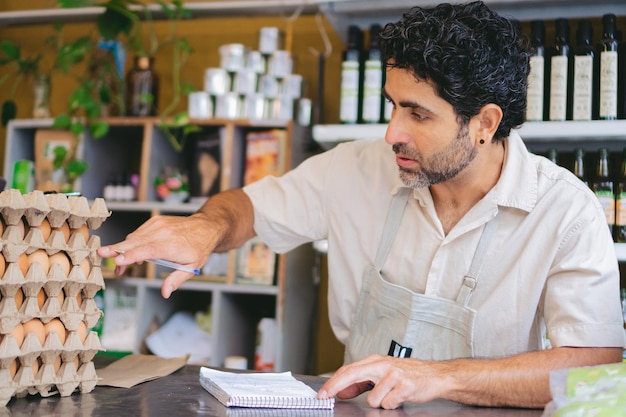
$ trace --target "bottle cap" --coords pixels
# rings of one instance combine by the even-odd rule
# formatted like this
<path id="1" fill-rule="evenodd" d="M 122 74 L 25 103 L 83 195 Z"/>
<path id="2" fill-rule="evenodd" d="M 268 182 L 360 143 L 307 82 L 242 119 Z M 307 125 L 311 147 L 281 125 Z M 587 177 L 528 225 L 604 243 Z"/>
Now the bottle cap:
<path id="1" fill-rule="evenodd" d="M 555 35 L 556 39 L 562 42 L 568 43 L 569 37 L 569 23 L 567 19 L 563 18 L 558 18 L 555 22 Z"/>

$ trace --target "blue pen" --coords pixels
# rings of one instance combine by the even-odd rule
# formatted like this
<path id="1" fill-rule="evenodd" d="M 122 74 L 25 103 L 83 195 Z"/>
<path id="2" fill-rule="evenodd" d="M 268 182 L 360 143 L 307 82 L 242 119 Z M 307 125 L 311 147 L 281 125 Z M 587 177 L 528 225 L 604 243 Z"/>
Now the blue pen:
<path id="1" fill-rule="evenodd" d="M 180 270 L 198 275 L 202 272 L 200 269 L 188 267 L 177 263 L 160 259 L 150 259 L 146 261 L 159 265 L 170 268 Z M 119 254 L 124 254 L 126 251 L 119 249 L 114 249 L 115 252 Z"/>
<path id="2" fill-rule="evenodd" d="M 162 266 L 191 273 L 198 275 L 202 272 L 200 269 L 188 267 L 177 263 L 160 259 L 149 259 L 145 261 Z"/>

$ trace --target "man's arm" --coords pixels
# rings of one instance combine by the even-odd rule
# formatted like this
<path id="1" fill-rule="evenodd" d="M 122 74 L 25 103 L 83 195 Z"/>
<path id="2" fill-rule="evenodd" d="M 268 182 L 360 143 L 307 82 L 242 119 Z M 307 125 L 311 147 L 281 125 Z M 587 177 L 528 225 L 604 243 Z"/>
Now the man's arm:
<path id="1" fill-rule="evenodd" d="M 398 408 L 404 402 L 427 402 L 439 397 L 467 404 L 485 406 L 507 406 L 533 408 L 543 408 L 551 399 L 549 387 L 549 371 L 558 369 L 620 362 L 622 358 L 622 348 L 579 348 L 561 347 L 540 351 L 530 352 L 499 359 L 458 359 L 446 361 L 424 361 L 375 355 L 342 367 L 322 386 L 318 394 L 318 398 L 328 398 L 336 395 L 340 398 L 351 398 L 373 387 L 367 398 L 369 406 L 390 409 Z"/>
<path id="2" fill-rule="evenodd" d="M 161 258 L 199 269 L 207 262 L 211 252 L 221 252 L 239 247 L 254 235 L 254 213 L 251 201 L 241 189 L 233 189 L 212 196 L 197 212 L 189 216 L 153 216 L 136 230 L 128 235 L 124 241 L 100 248 L 98 254 L 104 257 L 115 257 L 117 272 L 121 274 L 127 265 L 151 259 Z M 162 283 L 162 295 L 166 298 L 192 276 L 189 272 L 174 270 Z"/>

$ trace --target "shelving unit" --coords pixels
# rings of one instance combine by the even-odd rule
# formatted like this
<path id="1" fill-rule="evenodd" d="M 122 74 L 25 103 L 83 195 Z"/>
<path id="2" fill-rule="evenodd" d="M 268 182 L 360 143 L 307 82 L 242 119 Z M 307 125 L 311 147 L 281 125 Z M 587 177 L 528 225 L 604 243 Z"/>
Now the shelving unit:
<path id="1" fill-rule="evenodd" d="M 139 352 L 145 337 L 155 320 L 161 324 L 176 311 L 206 311 L 210 305 L 212 316 L 211 366 L 223 366 L 225 358 L 230 355 L 244 355 L 253 366 L 257 324 L 262 317 L 276 318 L 278 330 L 276 370 L 306 373 L 310 341 L 310 322 L 314 305 L 314 288 L 313 265 L 315 255 L 312 245 L 304 245 L 291 252 L 278 256 L 275 285 L 244 285 L 235 283 L 236 265 L 236 250 L 226 254 L 228 266 L 226 274 L 219 276 L 202 276 L 187 282 L 166 301 L 160 294 L 161 275 L 169 270 L 150 263 L 145 265 L 145 273 L 142 277 L 106 279 L 106 291 L 122 291 L 132 296 L 136 302 L 135 317 L 136 329 L 131 351 Z M 158 128 L 159 118 L 112 118 L 106 120 L 110 126 L 109 134 L 101 139 L 84 138 L 77 153 L 91 165 L 82 178 L 81 191 L 88 199 L 101 198 L 107 175 L 112 172 L 134 172 L 139 173 L 138 202 L 107 202 L 107 207 L 113 213 L 96 233 L 104 245 L 118 242 L 152 216 L 159 214 L 184 215 L 195 212 L 203 203 L 171 204 L 157 201 L 153 184 L 162 166 L 188 167 L 194 142 L 207 135 L 219 136 L 221 155 L 221 168 L 220 190 L 242 186 L 245 142 L 247 133 L 277 128 L 286 132 L 287 170 L 306 157 L 305 141 L 309 136 L 307 129 L 291 123 L 267 120 L 253 123 L 247 120 L 192 120 L 202 131 L 188 138 L 187 146 L 179 153 L 172 148 L 165 135 Z M 21 159 L 35 160 L 35 135 L 38 130 L 51 128 L 52 120 L 22 120 L 12 120 L 8 125 L 3 174 L 11 185 L 14 161 Z"/>

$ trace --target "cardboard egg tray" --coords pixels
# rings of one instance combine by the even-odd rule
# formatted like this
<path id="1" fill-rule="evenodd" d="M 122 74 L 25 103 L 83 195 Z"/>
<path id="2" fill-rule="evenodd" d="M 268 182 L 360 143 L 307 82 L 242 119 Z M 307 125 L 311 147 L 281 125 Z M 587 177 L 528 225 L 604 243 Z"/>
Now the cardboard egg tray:
<path id="1" fill-rule="evenodd" d="M 110 216 L 103 199 L 96 199 L 90 207 L 85 197 L 68 197 L 63 194 L 46 194 L 36 191 L 23 195 L 17 190 L 12 189 L 0 192 L 0 217 L 4 225 L 0 240 L 0 252 L 6 266 L 0 280 L 0 405 L 6 405 L 11 398 L 37 394 L 46 397 L 57 393 L 66 397 L 76 390 L 87 392 L 93 390 L 98 380 L 92 360 L 101 347 L 97 333 L 89 330 L 102 315 L 93 298 L 97 291 L 105 287 L 101 269 L 101 259 L 95 251 L 101 246 L 99 236 L 91 234 L 86 242 L 80 228 L 95 230 Z M 50 263 L 47 273 L 39 262 L 30 262 L 24 275 L 18 261 L 23 254 L 29 255 L 41 249 L 50 257 L 62 250 L 70 261 L 69 273 L 57 262 Z M 44 325 L 54 319 L 60 320 L 66 332 L 62 336 L 51 330 L 42 336 L 32 332 L 24 333 L 21 346 L 13 333 L 17 325 L 32 321 L 37 318 Z M 46 218 L 51 227 L 49 237 L 45 240 L 42 225 Z M 68 224 L 70 232 L 68 240 L 61 229 Z M 87 259 L 88 274 L 83 270 Z M 46 295 L 42 306 L 42 289 Z"/>

